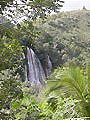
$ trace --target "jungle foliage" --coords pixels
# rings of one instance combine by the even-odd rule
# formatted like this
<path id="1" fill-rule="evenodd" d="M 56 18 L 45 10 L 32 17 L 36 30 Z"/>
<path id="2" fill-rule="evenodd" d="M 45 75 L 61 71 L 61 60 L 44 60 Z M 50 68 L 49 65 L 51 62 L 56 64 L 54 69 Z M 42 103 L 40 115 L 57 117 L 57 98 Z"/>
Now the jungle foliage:
<path id="1" fill-rule="evenodd" d="M 69 120 L 73 118 L 78 119 L 86 120 L 90 118 L 90 73 L 90 65 L 88 64 L 87 66 L 83 68 L 77 67 L 65 67 L 56 69 L 52 75 L 51 74 L 50 80 L 47 81 L 47 85 L 38 95 L 38 97 L 35 93 L 34 88 L 30 87 L 29 82 L 20 82 L 20 76 L 18 75 L 14 77 L 13 75 L 12 77 L 12 71 L 8 70 L 6 71 L 2 71 L 2 73 L 0 73 L 0 77 L 3 79 L 0 79 L 0 103 L 1 101 L 0 108 L 0 119 L 5 120 L 11 119 L 14 120 L 20 120 L 18 119 L 24 120 L 28 119 L 27 120 L 31 119 L 36 120 L 60 120 L 69 119 Z"/>
<path id="2" fill-rule="evenodd" d="M 55 92 L 57 93 L 55 94 L 60 94 L 62 96 L 66 97 L 66 98 L 70 96 L 72 96 L 74 100 L 75 99 L 79 100 L 79 106 L 78 104 L 80 111 L 78 111 L 82 113 L 84 117 L 87 116 L 85 117 L 90 117 L 90 65 L 88 62 L 88 65 L 84 65 L 84 67 L 79 67 L 73 66 L 75 67 L 70 66 L 72 67 L 67 67 L 59 68 L 55 70 L 51 77 L 51 79 L 48 84 L 49 84 L 49 91 L 50 93 L 54 91 Z"/>
<path id="3" fill-rule="evenodd" d="M 71 63 L 71 62 L 74 63 L 74 62 L 78 64 L 77 65 L 81 64 L 85 61 L 90 61 L 90 25 L 90 11 L 88 10 L 76 10 L 78 11 L 65 12 L 61 12 L 55 15 L 49 16 L 48 19 L 43 21 L 40 19 L 37 21 L 36 26 L 41 32 L 42 33 L 37 43 L 36 42 L 36 46 L 39 50 L 39 48 L 42 50 L 44 46 L 44 50 L 49 54 L 53 64 L 53 66 L 58 66 L 58 65 L 66 63 L 66 62 Z"/>
<path id="4" fill-rule="evenodd" d="M 76 11 L 65 13 L 59 13 L 59 14 L 47 17 L 49 19 L 38 19 L 36 22 L 36 18 L 45 18 L 46 14 L 52 12 L 52 11 L 56 12 L 62 5 L 58 3 L 63 3 L 63 1 L 53 0 L 32 0 L 27 4 L 27 0 L 21 0 L 23 5 L 22 9 L 17 3 L 10 0 L 4 0 L 6 1 L 0 0 L 1 9 L 1 13 L 9 17 L 12 22 L 16 16 L 15 24 L 13 24 L 4 17 L 5 16 L 0 15 L 1 18 L 0 23 L 0 119 L 3 120 L 60 120 L 76 118 L 77 119 L 79 118 L 83 120 L 90 118 L 90 67 L 89 63 L 82 68 L 82 62 L 87 63 L 90 59 L 90 37 L 89 33 L 90 29 L 90 15 L 89 11 Z M 24 68 L 25 58 L 23 57 L 23 53 L 27 47 L 25 46 L 30 46 L 35 52 L 43 65 L 46 55 L 49 55 L 53 65 L 53 68 L 63 65 L 72 61 L 72 65 L 75 61 L 79 66 L 69 66 L 65 65 L 65 67 L 57 68 L 52 74 L 48 81 L 46 81 L 46 85 L 37 96 L 36 92 L 36 88 L 32 88 L 29 82 L 22 82 L 22 78 L 24 73 Z M 31 19 L 25 20 L 21 23 L 18 23 L 17 20 L 18 16 L 22 14 L 22 15 L 26 15 Z M 15 5 L 16 14 L 10 9 Z M 32 12 L 30 15 L 29 13 L 32 8 Z M 9 12 L 9 14 L 6 13 L 7 9 Z M 25 9 L 26 6 L 26 11 Z"/>

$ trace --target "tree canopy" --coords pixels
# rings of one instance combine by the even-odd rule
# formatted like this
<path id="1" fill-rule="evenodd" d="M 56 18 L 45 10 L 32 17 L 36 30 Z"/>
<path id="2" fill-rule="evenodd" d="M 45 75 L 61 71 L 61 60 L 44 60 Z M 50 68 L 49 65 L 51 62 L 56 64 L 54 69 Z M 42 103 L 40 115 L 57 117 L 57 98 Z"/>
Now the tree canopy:
<path id="1" fill-rule="evenodd" d="M 35 18 L 40 17 L 44 18 L 47 14 L 53 12 L 51 11 L 56 12 L 62 7 L 62 3 L 64 3 L 64 1 L 60 0 L 18 0 L 20 1 L 16 0 L 5 0 L 7 1 L 2 0 L 0 3 L 1 7 L 0 13 L 2 13 L 2 14 L 12 18 L 12 19 L 17 18 L 17 19 L 23 17 L 30 17 L 28 18 L 37 19 Z"/>

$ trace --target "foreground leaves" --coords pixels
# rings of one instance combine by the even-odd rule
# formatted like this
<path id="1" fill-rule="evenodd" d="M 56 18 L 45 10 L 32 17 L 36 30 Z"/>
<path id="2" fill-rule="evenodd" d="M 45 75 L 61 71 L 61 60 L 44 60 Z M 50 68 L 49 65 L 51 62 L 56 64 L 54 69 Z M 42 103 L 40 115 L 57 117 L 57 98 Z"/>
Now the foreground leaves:
<path id="1" fill-rule="evenodd" d="M 80 104 L 81 109 L 82 107 L 81 112 L 82 112 L 84 116 L 90 117 L 90 83 L 89 85 L 90 81 L 90 77 L 89 76 L 90 72 L 90 68 L 89 64 L 85 67 L 87 68 L 73 67 L 69 67 L 61 69 L 57 69 L 54 74 L 51 78 L 52 80 L 49 81 L 49 85 L 51 85 L 49 92 L 55 91 L 60 94 L 60 93 L 62 94 L 63 92 L 64 96 L 69 97 L 67 96 L 72 96 L 73 98 L 81 101 Z"/>

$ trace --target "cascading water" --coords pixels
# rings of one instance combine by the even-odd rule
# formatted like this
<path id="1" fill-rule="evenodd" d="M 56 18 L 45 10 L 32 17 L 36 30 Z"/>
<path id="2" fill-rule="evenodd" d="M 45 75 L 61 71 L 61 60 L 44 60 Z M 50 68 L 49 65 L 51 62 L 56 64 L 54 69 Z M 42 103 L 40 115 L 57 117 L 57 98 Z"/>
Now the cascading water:
<path id="1" fill-rule="evenodd" d="M 41 85 L 42 83 L 42 86 L 45 82 L 45 75 L 43 69 L 39 60 L 32 49 L 30 47 L 30 50 L 27 46 L 27 53 L 28 67 L 28 80 L 30 81 L 31 85 L 31 86 L 36 85 Z"/>
<path id="2" fill-rule="evenodd" d="M 44 65 L 45 63 L 44 67 L 45 75 L 48 79 L 48 77 L 50 74 L 52 69 L 52 65 L 51 60 L 50 61 L 49 55 L 47 55 L 45 61 Z"/>
<path id="3" fill-rule="evenodd" d="M 52 65 L 51 61 L 49 57 L 49 54 L 47 57 L 48 69 L 47 67 L 48 71 L 48 75 L 50 75 L 52 69 Z"/>

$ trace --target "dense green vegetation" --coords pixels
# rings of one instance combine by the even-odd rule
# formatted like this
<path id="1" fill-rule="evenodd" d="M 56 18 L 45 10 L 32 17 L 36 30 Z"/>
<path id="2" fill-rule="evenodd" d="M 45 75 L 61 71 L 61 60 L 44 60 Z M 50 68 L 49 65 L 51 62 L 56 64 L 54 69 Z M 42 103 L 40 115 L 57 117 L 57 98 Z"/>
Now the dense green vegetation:
<path id="1" fill-rule="evenodd" d="M 66 120 L 77 119 L 86 120 L 90 119 L 90 62 L 89 64 L 90 56 L 90 33 L 89 35 L 90 29 L 90 11 L 83 10 L 81 11 L 76 11 L 61 13 L 54 15 L 50 16 L 46 16 L 46 12 L 50 13 L 49 12 L 57 10 L 63 5 L 57 4 L 51 0 L 50 1 L 38 0 L 33 1 L 27 5 L 25 0 L 21 0 L 25 5 L 33 7 L 36 11 L 34 11 L 34 15 L 30 17 L 31 18 L 15 25 L 1 15 L 0 30 L 0 120 L 62 120 Z M 26 50 L 26 46 L 30 47 L 34 50 L 41 62 L 44 67 L 44 65 L 46 56 L 49 55 L 51 61 L 53 66 L 53 70 L 51 75 L 46 81 L 46 85 L 41 88 L 39 94 L 36 87 L 31 87 L 30 82 L 26 81 L 24 76 L 25 70 L 25 63 L 27 62 L 23 54 Z M 4 3 L 3 0 L 0 3 L 2 8 L 0 12 L 3 13 L 3 11 L 8 4 L 6 3 L 10 2 L 9 5 L 13 5 L 13 0 L 6 0 Z M 16 10 L 23 14 L 25 9 L 23 8 L 20 12 L 17 8 Z M 15 16 L 11 17 L 9 12 L 9 16 L 13 20 Z M 40 19 L 35 20 L 39 17 Z M 47 18 L 46 20 L 45 15 Z M 63 1 L 60 2 L 63 3 Z"/>
<path id="2" fill-rule="evenodd" d="M 81 111 L 84 115 L 89 117 L 90 115 L 90 65 L 88 65 L 84 68 L 74 67 L 65 67 L 61 68 L 63 69 L 59 68 L 53 73 L 50 81 L 49 82 L 50 87 L 51 85 L 49 92 L 53 92 L 53 91 L 55 92 L 56 90 L 56 94 L 61 94 L 62 96 L 66 96 L 66 98 L 69 96 L 73 96 L 73 99 L 81 100 L 79 101 L 79 105 L 78 105 L 80 110 L 77 112 L 80 112 Z"/>
<path id="3" fill-rule="evenodd" d="M 0 79 L 0 103 L 1 101 L 0 108 L 0 119 L 5 120 L 5 119 L 8 120 L 8 119 L 17 120 L 21 119 L 22 120 L 27 120 L 31 119 L 36 120 L 61 120 L 67 119 L 76 118 L 76 119 L 81 118 L 82 120 L 89 119 L 90 115 L 90 73 L 90 65 L 88 64 L 86 68 L 72 67 L 65 67 L 56 69 L 54 73 L 52 75 L 47 85 L 38 95 L 38 97 L 35 93 L 35 90 L 37 89 L 32 88 L 29 86 L 29 82 L 23 82 L 25 83 L 20 82 L 19 77 L 20 76 L 15 77 L 17 76 L 13 77 L 10 72 L 11 71 L 2 71 L 2 73 L 0 75 L 0 77 L 3 79 Z"/>
<path id="4" fill-rule="evenodd" d="M 38 20 L 37 25 L 38 29 L 40 29 L 42 33 L 41 37 L 40 38 L 38 43 L 36 43 L 36 47 L 38 45 L 37 49 L 38 48 L 41 49 L 45 48 L 43 49 L 50 55 L 53 65 L 53 66 L 57 66 L 63 63 L 63 64 L 66 62 L 72 62 L 72 61 L 77 63 L 78 64 L 82 63 L 85 61 L 89 61 L 90 59 L 90 33 L 89 35 L 90 29 L 90 11 L 86 10 L 80 10 L 82 11 L 77 11 L 65 12 L 64 14 L 64 12 L 48 17 L 48 19 L 44 21 L 40 20 Z M 40 48 L 39 47 L 40 45 Z M 57 57 L 54 57 L 55 56 Z"/>

